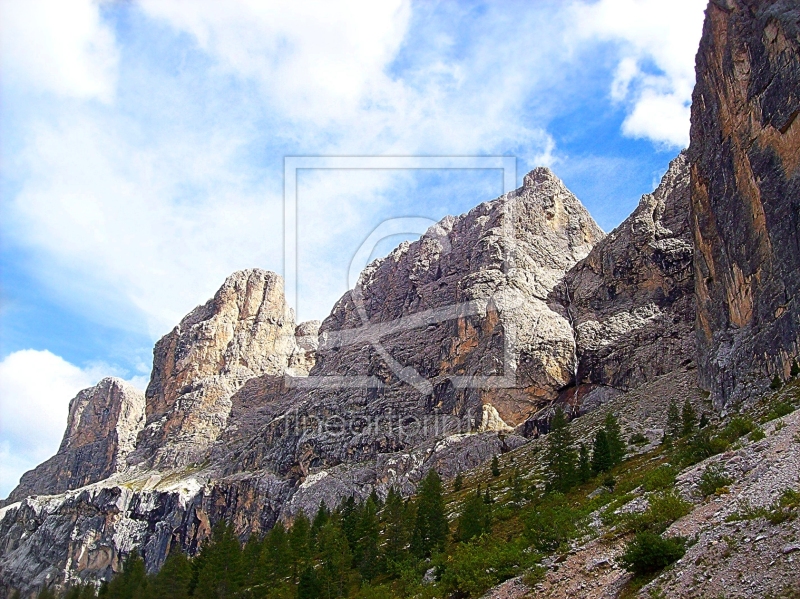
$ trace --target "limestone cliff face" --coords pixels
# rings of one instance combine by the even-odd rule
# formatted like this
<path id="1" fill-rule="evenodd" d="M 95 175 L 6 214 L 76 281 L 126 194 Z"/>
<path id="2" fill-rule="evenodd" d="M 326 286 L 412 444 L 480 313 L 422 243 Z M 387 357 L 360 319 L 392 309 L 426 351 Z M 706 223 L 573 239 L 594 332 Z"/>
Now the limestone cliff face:
<path id="1" fill-rule="evenodd" d="M 479 206 L 463 216 L 445 218 L 414 243 L 405 243 L 364 270 L 355 289 L 342 296 L 320 328 L 316 364 L 307 377 L 285 392 L 275 392 L 276 381 L 266 375 L 250 385 L 255 398 L 243 393 L 236 399 L 263 406 L 257 413 L 243 409 L 235 420 L 237 430 L 253 431 L 236 443 L 223 442 L 217 459 L 227 475 L 266 469 L 303 482 L 324 470 L 327 477 L 317 489 L 341 482 L 329 473 L 333 467 L 350 472 L 358 464 L 378 460 L 361 484 L 389 483 L 392 476 L 401 477 L 405 467 L 389 464 L 390 458 L 430 446 L 448 435 L 486 430 L 508 431 L 554 398 L 573 378 L 574 336 L 568 320 L 548 306 L 548 296 L 570 267 L 586 256 L 603 234 L 583 206 L 548 169 L 531 171 L 520 189 Z"/>
<path id="2" fill-rule="evenodd" d="M 16 501 L 28 496 L 60 493 L 68 489 L 80 487 L 103 479 L 124 469 L 126 465 L 126 457 L 134 448 L 137 435 L 144 425 L 145 401 L 143 393 L 124 381 L 114 378 L 105 378 L 95 386 L 81 391 L 70 402 L 66 431 L 58 451 L 54 456 L 33 470 L 23 474 L 19 485 L 9 496 L 5 503 Z"/>
<path id="3" fill-rule="evenodd" d="M 225 427 L 231 408 L 231 396 L 250 378 L 265 374 L 279 376 L 286 372 L 293 357 L 298 371 L 306 371 L 312 362 L 313 344 L 309 339 L 307 350 L 297 347 L 294 314 L 285 305 L 282 277 L 267 271 L 252 269 L 237 272 L 230 276 L 211 300 L 191 312 L 173 330 L 156 344 L 151 379 L 146 391 L 147 422 L 129 462 L 159 467 L 174 467 L 202 461 Z"/>
<path id="4" fill-rule="evenodd" d="M 773 375 L 788 376 L 792 359 L 800 353 L 800 124 L 800 9 L 793 1 L 714 0 L 709 4 L 696 65 L 697 80 L 692 103 L 690 158 L 691 164 L 691 221 L 696 249 L 695 268 L 698 349 L 701 380 L 711 391 L 717 406 L 743 398 L 762 388 Z"/>
<path id="5" fill-rule="evenodd" d="M 415 243 L 404 243 L 384 259 L 376 261 L 365 270 L 355 290 L 344 295 L 321 326 L 317 367 L 311 375 L 345 374 L 375 377 L 385 388 L 409 393 L 408 385 L 398 385 L 405 376 L 431 408 L 448 413 L 460 413 L 469 405 L 480 413 L 482 404 L 491 403 L 506 422 L 516 425 L 544 401 L 555 398 L 559 389 L 569 383 L 573 374 L 574 339 L 568 320 L 547 305 L 548 295 L 575 263 L 584 258 L 604 235 L 577 198 L 547 168 L 539 168 L 526 175 L 523 187 L 494 201 L 481 204 L 464 216 L 444 219 Z M 379 330 L 382 352 L 362 342 Z M 506 377 L 508 382 L 480 381 L 480 377 Z"/>
<path id="6" fill-rule="evenodd" d="M 566 393 L 566 398 L 584 411 L 620 392 L 631 389 L 694 360 L 694 285 L 692 265 L 693 249 L 688 215 L 689 203 L 689 165 L 684 152 L 672 161 L 655 192 L 643 195 L 638 206 L 628 218 L 592 249 L 591 253 L 568 272 L 563 283 L 553 293 L 554 303 L 574 326 L 577 348 L 576 388 Z"/>

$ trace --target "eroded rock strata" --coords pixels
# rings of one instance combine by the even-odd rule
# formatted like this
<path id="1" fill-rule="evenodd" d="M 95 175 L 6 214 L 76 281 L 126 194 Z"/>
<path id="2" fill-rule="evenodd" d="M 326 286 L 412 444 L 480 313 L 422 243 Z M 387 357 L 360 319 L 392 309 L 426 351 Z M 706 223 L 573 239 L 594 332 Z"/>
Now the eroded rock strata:
<path id="1" fill-rule="evenodd" d="M 796 1 L 714 1 L 709 4 L 696 63 L 697 79 L 692 102 L 690 158 L 691 166 L 691 216 L 696 252 L 695 269 L 698 357 L 702 383 L 710 389 L 718 406 L 761 392 L 776 374 L 787 379 L 793 359 L 800 353 L 800 146 L 800 12 Z"/>
<path id="2" fill-rule="evenodd" d="M 95 386 L 81 391 L 70 401 L 66 431 L 57 453 L 35 469 L 24 474 L 18 487 L 14 489 L 5 502 L 10 503 L 31 495 L 45 495 L 59 493 L 99 481 L 125 469 L 127 456 L 133 451 L 138 434 L 144 425 L 145 398 L 143 393 L 124 381 L 110 377 L 102 380 Z"/>
<path id="3" fill-rule="evenodd" d="M 583 413 L 623 391 L 629 390 L 692 361 L 694 356 L 694 283 L 692 266 L 693 246 L 688 214 L 689 200 L 689 165 L 684 152 L 672 161 L 655 192 L 643 195 L 637 208 L 625 221 L 595 246 L 590 254 L 571 269 L 553 294 L 554 303 L 572 323 L 576 338 L 576 387 L 565 392 L 562 396 Z"/>
<path id="4" fill-rule="evenodd" d="M 231 522 L 242 538 L 268 530 L 277 521 L 354 494 L 358 499 L 393 486 L 408 495 L 431 467 L 449 478 L 509 451 L 536 461 L 541 440 L 530 441 L 521 434 L 535 432 L 539 417 L 559 401 L 590 415 L 573 423 L 582 440 L 609 408 L 619 413 L 624 429 L 652 446 L 661 438 L 668 400 L 704 402 L 697 378 L 710 389 L 717 408 L 762 390 L 772 376 L 786 377 L 798 351 L 798 213 L 798 6 L 788 1 L 712 0 L 698 55 L 690 150 L 674 159 L 657 189 L 615 230 L 605 237 L 581 204 L 547 168 L 529 172 L 521 188 L 458 217 L 446 217 L 414 243 L 406 243 L 369 266 L 324 322 L 296 323 L 284 300 L 282 278 L 260 269 L 234 273 L 211 300 L 192 312 L 154 347 L 153 375 L 144 395 L 110 378 L 74 398 L 64 439 L 57 455 L 26 475 L 0 511 L 0 593 L 111 577 L 127 553 L 138 548 L 150 570 L 158 568 L 172 546 L 194 553 L 219 519 Z M 592 589 L 599 597 L 618 592 L 626 577 L 617 565 L 583 567 L 599 551 L 620 552 L 621 540 L 611 549 L 595 538 L 568 558 L 580 571 L 553 565 L 544 583 L 552 597 Z M 769 502 L 797 463 L 790 442 L 798 421 L 793 419 L 784 433 L 776 423 L 765 440 L 723 456 L 729 465 L 770 450 L 768 467 L 747 470 L 743 494 L 769 487 Z M 703 529 L 690 557 L 667 582 L 670 592 L 690 596 L 700 558 L 713 554 L 719 535 Z M 711 514 L 701 505 L 676 527 L 704 519 L 721 526 L 722 511 Z M 506 591 L 527 593 L 524 580 L 514 578 Z M 749 565 L 769 562 L 741 554 L 736 559 Z"/>

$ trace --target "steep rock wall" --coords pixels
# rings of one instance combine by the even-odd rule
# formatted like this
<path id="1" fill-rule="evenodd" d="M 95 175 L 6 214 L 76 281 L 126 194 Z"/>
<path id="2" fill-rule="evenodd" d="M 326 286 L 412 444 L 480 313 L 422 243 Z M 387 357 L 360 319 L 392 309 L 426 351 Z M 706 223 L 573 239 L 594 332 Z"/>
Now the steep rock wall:
<path id="1" fill-rule="evenodd" d="M 134 448 L 137 436 L 144 425 L 145 413 L 145 399 L 143 393 L 124 381 L 110 377 L 102 380 L 95 386 L 81 391 L 70 401 L 67 425 L 62 442 L 56 454 L 45 462 L 22 476 L 20 483 L 11 493 L 5 503 L 10 503 L 31 495 L 42 495 L 53 494 L 80 487 L 106 478 L 126 468 L 126 458 Z"/>
<path id="2" fill-rule="evenodd" d="M 794 1 L 714 0 L 709 4 L 696 63 L 697 81 L 692 102 L 690 158 L 691 164 L 691 220 L 695 246 L 695 289 L 697 305 L 697 335 L 701 381 L 710 390 L 718 407 L 761 391 L 773 376 L 787 377 L 793 360 L 800 352 L 800 126 L 800 9 Z"/>

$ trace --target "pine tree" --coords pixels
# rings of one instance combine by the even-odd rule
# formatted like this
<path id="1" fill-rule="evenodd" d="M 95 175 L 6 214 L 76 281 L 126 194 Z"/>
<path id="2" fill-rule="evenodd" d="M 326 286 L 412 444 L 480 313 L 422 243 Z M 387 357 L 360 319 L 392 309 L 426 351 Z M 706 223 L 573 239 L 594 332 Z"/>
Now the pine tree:
<path id="1" fill-rule="evenodd" d="M 491 527 L 491 512 L 489 507 L 482 498 L 479 490 L 475 493 L 469 494 L 465 500 L 457 522 L 457 527 L 455 538 L 458 541 L 464 542 L 490 531 Z"/>
<path id="2" fill-rule="evenodd" d="M 270 531 L 266 537 L 263 546 L 261 563 L 262 581 L 273 581 L 277 582 L 285 579 L 291 572 L 291 551 L 289 545 L 289 539 L 284 526 L 281 522 L 277 522 Z"/>
<path id="3" fill-rule="evenodd" d="M 496 455 L 494 455 L 491 464 L 491 472 L 494 477 L 499 477 L 500 473 L 499 461 Z"/>
<path id="4" fill-rule="evenodd" d="M 592 470 L 590 461 L 590 457 L 588 449 L 584 443 L 581 443 L 579 447 L 578 469 L 577 474 L 579 482 L 582 484 L 588 481 L 592 475 Z"/>
<path id="5" fill-rule="evenodd" d="M 456 476 L 454 480 L 453 487 L 454 492 L 459 492 L 463 487 L 463 476 L 461 472 L 459 471 Z"/>
<path id="6" fill-rule="evenodd" d="M 113 578 L 109 584 L 107 590 L 107 595 L 109 599 L 137 599 L 142 596 L 147 586 L 147 579 L 146 570 L 144 562 L 135 549 L 126 558 L 123 564 L 122 571 Z"/>
<path id="7" fill-rule="evenodd" d="M 383 555 L 387 567 L 402 560 L 409 542 L 409 510 L 393 486 L 387 496 L 382 516 L 384 534 L 383 543 Z"/>
<path id="8" fill-rule="evenodd" d="M 690 401 L 686 398 L 681 415 L 682 427 L 682 436 L 688 436 L 693 432 L 698 422 L 698 420 L 696 412 Z"/>
<path id="9" fill-rule="evenodd" d="M 324 525 L 326 524 L 330 517 L 330 513 L 324 501 L 321 502 L 318 510 L 313 520 L 311 528 L 311 535 L 312 539 L 316 540 L 319 532 Z"/>
<path id="10" fill-rule="evenodd" d="M 445 513 L 441 480 L 435 470 L 431 469 L 420 485 L 416 508 L 417 512 L 412 536 L 411 547 L 412 553 L 420 558 L 430 557 L 432 553 L 444 548 L 448 532 L 448 525 Z"/>
<path id="11" fill-rule="evenodd" d="M 609 412 L 606 416 L 604 423 L 604 429 L 606 433 L 607 441 L 611 458 L 612 466 L 621 463 L 624 458 L 626 451 L 626 445 L 623 439 L 620 425 L 613 413 Z"/>
<path id="12" fill-rule="evenodd" d="M 304 571 L 311 559 L 311 525 L 307 517 L 302 510 L 296 517 L 289 532 L 289 544 L 291 556 L 293 576 L 295 580 L 299 580 L 300 573 Z"/>
<path id="13" fill-rule="evenodd" d="M 349 544 L 351 552 L 355 550 L 356 536 L 356 528 L 361 516 L 360 507 L 356 505 L 355 498 L 351 495 L 343 501 L 338 510 L 341 516 L 341 523 Z"/>
<path id="14" fill-rule="evenodd" d="M 672 399 L 668 405 L 667 420 L 665 430 L 665 440 L 678 438 L 681 434 L 682 428 L 681 416 L 676 402 Z"/>
<path id="15" fill-rule="evenodd" d="M 699 423 L 698 428 L 702 429 L 706 427 L 709 423 L 709 417 L 707 413 L 704 411 L 701 415 Z"/>
<path id="16" fill-rule="evenodd" d="M 320 596 L 326 599 L 348 596 L 352 556 L 347 537 L 341 525 L 341 516 L 331 517 L 319 531 L 318 540 L 319 553 L 321 564 L 319 579 L 321 590 Z"/>
<path id="17" fill-rule="evenodd" d="M 321 584 L 314 568 L 310 566 L 308 566 L 300 572 L 297 590 L 297 595 L 298 599 L 320 599 L 322 592 Z"/>
<path id="18" fill-rule="evenodd" d="M 365 503 L 361 512 L 361 517 L 357 529 L 357 536 L 355 556 L 355 563 L 363 579 L 370 581 L 380 573 L 379 554 L 379 547 L 380 539 L 379 522 L 377 516 L 377 507 L 370 496 Z"/>
<path id="19" fill-rule="evenodd" d="M 792 365 L 791 366 L 790 375 L 792 379 L 796 378 L 800 373 L 800 366 L 797 361 L 797 359 L 793 359 Z"/>
<path id="20" fill-rule="evenodd" d="M 568 427 L 566 418 L 562 409 L 558 406 L 550 424 L 550 431 L 547 436 L 547 445 L 545 457 L 545 462 L 549 476 L 547 486 L 548 490 L 553 490 L 566 493 L 576 482 L 576 468 L 577 456 L 572 444 L 572 437 Z"/>
<path id="21" fill-rule="evenodd" d="M 170 552 L 162 567 L 152 580 L 149 593 L 152 597 L 160 599 L 187 599 L 189 595 L 189 589 L 192 577 L 192 566 L 185 554 L 176 548 Z"/>
<path id="22" fill-rule="evenodd" d="M 606 431 L 601 428 L 596 432 L 593 444 L 592 458 L 591 461 L 592 469 L 595 474 L 601 473 L 610 470 L 613 465 L 612 458 Z"/>
<path id="23" fill-rule="evenodd" d="M 242 552 L 240 543 L 233 530 L 226 522 L 220 521 L 213 529 L 211 539 L 201 550 L 199 566 L 197 574 L 197 582 L 193 596 L 199 599 L 220 599 L 234 596 L 239 590 L 242 585 L 244 574 L 241 567 L 242 563 Z"/>
<path id="24" fill-rule="evenodd" d="M 780 376 L 776 373 L 770 385 L 770 389 L 774 390 L 778 390 L 782 388 L 783 384 L 783 382 Z"/>

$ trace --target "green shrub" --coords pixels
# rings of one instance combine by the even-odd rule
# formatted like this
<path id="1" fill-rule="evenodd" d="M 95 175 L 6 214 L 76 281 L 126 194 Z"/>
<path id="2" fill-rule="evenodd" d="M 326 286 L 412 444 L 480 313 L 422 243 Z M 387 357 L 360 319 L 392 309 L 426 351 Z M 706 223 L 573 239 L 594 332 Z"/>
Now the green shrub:
<path id="1" fill-rule="evenodd" d="M 630 528 L 636 531 L 653 531 L 657 533 L 663 532 L 671 523 L 685 515 L 691 511 L 691 504 L 681 499 L 679 495 L 672 490 L 654 495 L 649 498 L 649 506 L 643 513 L 630 516 Z"/>
<path id="2" fill-rule="evenodd" d="M 769 412 L 766 416 L 764 420 L 769 421 L 788 415 L 794 411 L 794 406 L 786 401 L 781 401 L 773 404 Z"/>
<path id="3" fill-rule="evenodd" d="M 495 541 L 489 542 L 475 542 L 460 544 L 444 565 L 444 570 L 441 577 L 441 583 L 447 593 L 459 596 L 479 597 L 489 588 L 516 575 L 519 570 L 532 563 L 536 556 L 524 553 L 523 548 L 520 544 Z"/>
<path id="4" fill-rule="evenodd" d="M 629 442 L 630 445 L 646 445 L 649 441 L 647 437 L 641 433 L 637 432 L 630 437 Z"/>
<path id="5" fill-rule="evenodd" d="M 722 437 L 730 443 L 734 442 L 740 438 L 756 429 L 756 425 L 750 418 L 738 416 L 732 419 L 721 433 Z"/>
<path id="6" fill-rule="evenodd" d="M 749 437 L 751 441 L 759 441 L 765 438 L 767 436 L 761 427 L 757 428 L 751 433 Z"/>
<path id="7" fill-rule="evenodd" d="M 674 486 L 676 473 L 675 469 L 668 465 L 662 465 L 645 475 L 642 485 L 645 491 L 649 492 Z"/>
<path id="8" fill-rule="evenodd" d="M 568 505 L 551 505 L 541 506 L 529 515 L 524 522 L 524 533 L 529 542 L 540 552 L 549 552 L 554 551 L 574 534 L 576 530 L 575 522 L 578 516 Z"/>
<path id="9" fill-rule="evenodd" d="M 778 374 L 775 374 L 775 375 L 771 382 L 770 387 L 773 390 L 778 390 L 783 386 L 783 382 L 781 378 Z"/>
<path id="10" fill-rule="evenodd" d="M 698 487 L 702 496 L 706 497 L 715 493 L 720 489 L 729 485 L 733 480 L 726 475 L 724 469 L 718 465 L 709 465 L 704 471 L 700 479 Z"/>
<path id="11" fill-rule="evenodd" d="M 625 552 L 621 557 L 621 562 L 627 570 L 636 574 L 643 575 L 657 572 L 670 565 L 682 557 L 685 552 L 685 539 L 678 537 L 664 538 L 657 534 L 646 531 L 636 533 L 635 539 L 627 547 Z"/>

